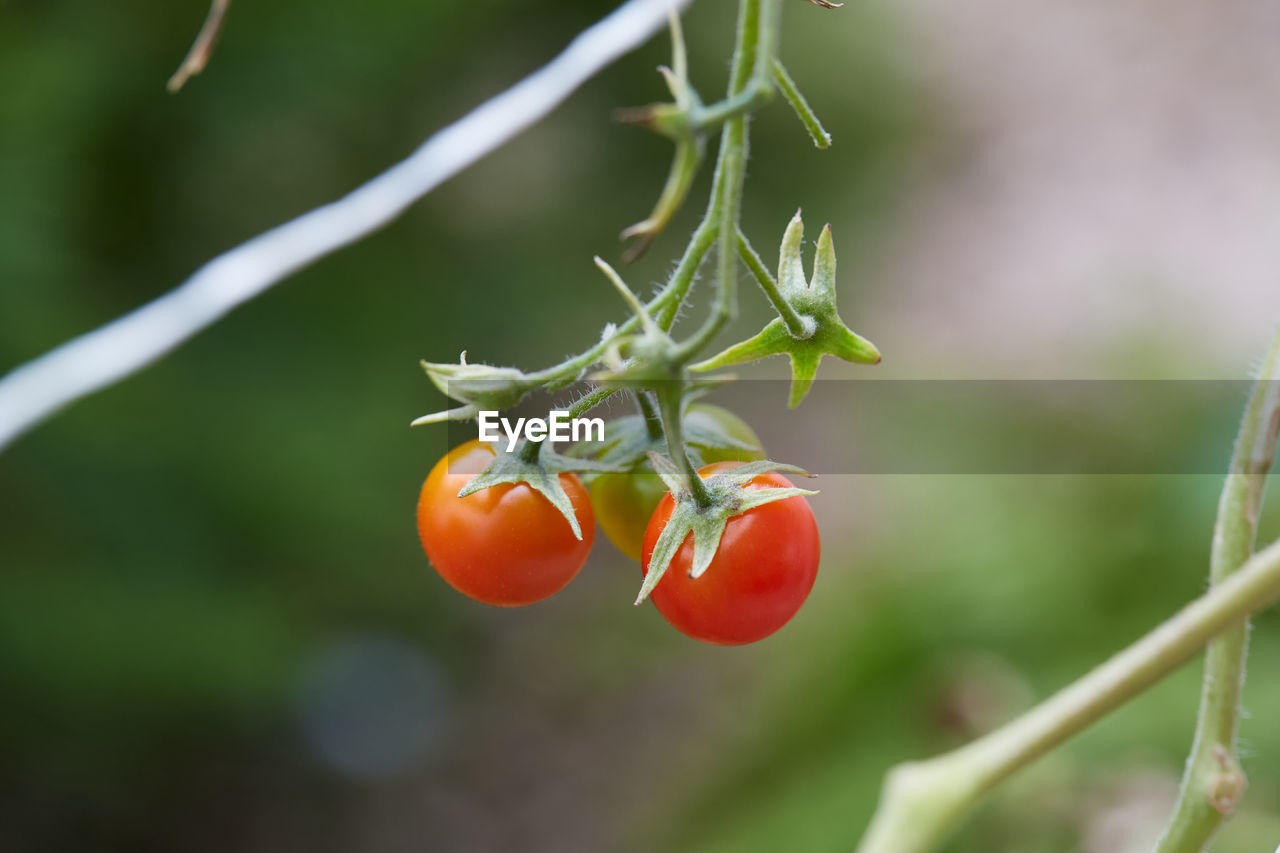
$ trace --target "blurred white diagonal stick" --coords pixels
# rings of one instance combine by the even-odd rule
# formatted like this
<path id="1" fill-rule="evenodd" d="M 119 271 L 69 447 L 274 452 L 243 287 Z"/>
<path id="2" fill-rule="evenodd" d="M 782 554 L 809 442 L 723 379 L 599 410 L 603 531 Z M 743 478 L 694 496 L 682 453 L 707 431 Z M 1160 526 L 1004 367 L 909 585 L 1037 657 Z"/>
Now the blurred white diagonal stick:
<path id="1" fill-rule="evenodd" d="M 340 199 L 272 229 L 209 261 L 176 289 L 98 329 L 74 339 L 0 377 L 0 450 L 54 412 L 147 366 L 248 299 L 254 297 L 293 272 L 387 224 L 417 200 L 542 118 L 598 71 L 642 43 L 666 23 L 669 11 L 682 9 L 692 0 L 629 0 L 611 14 L 581 33 L 551 62 L 434 135 L 407 158 Z"/>

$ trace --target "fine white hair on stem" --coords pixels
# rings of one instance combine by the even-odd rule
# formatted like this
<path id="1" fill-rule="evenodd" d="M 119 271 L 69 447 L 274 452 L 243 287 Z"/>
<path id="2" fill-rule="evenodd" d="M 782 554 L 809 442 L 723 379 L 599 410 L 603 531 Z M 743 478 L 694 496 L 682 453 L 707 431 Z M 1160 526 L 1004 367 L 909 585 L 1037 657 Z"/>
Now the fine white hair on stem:
<path id="1" fill-rule="evenodd" d="M 683 9 L 692 0 L 629 0 L 578 36 L 551 62 L 424 141 L 410 156 L 343 197 L 274 228 L 212 259 L 174 290 L 100 328 L 73 339 L 0 377 L 0 449 L 68 404 L 116 382 L 149 365 L 235 308 L 306 265 L 367 235 L 393 220 L 414 202 L 548 114 L 586 80 L 666 26 L 669 13 Z"/>

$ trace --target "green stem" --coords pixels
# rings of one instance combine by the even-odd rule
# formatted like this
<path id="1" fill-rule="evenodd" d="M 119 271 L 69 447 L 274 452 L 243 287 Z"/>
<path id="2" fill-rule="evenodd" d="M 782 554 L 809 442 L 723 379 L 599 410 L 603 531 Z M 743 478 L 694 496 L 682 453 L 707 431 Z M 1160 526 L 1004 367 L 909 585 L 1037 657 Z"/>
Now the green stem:
<path id="1" fill-rule="evenodd" d="M 738 250 L 740 256 L 754 276 L 793 337 L 800 339 L 807 339 L 813 336 L 816 326 L 815 322 L 810 318 L 806 324 L 806 318 L 798 313 L 782 295 L 775 280 L 745 235 L 739 229 L 738 236 Z"/>
<path id="2" fill-rule="evenodd" d="M 1129 647 L 1013 722 L 959 749 L 930 760 L 899 765 L 888 773 L 882 798 L 856 853 L 927 853 L 936 849 L 991 789 L 1019 769 L 1097 721 L 1182 665 L 1214 637 L 1241 624 L 1249 615 L 1280 597 L 1280 545 L 1277 541 L 1249 560 L 1236 572 Z"/>
<path id="3" fill-rule="evenodd" d="M 691 122 L 694 129 L 701 132 L 724 124 L 729 120 L 751 112 L 771 99 L 773 92 L 772 83 L 767 78 L 763 81 L 753 77 L 748 83 L 747 88 L 735 95 L 696 111 Z"/>
<path id="4" fill-rule="evenodd" d="M 665 331 L 669 331 L 686 296 L 693 282 L 696 272 L 716 238 L 718 222 L 708 213 L 703 219 L 693 233 L 683 255 L 678 263 L 660 297 L 666 295 L 668 298 L 656 316 L 657 325 Z"/>
<path id="5" fill-rule="evenodd" d="M 562 362 L 532 373 L 525 374 L 525 380 L 534 388 L 541 387 L 552 390 L 568 385 L 579 379 L 584 371 L 599 360 L 614 338 L 633 332 L 639 324 L 639 317 L 633 315 L 617 326 L 613 335 L 605 338 L 581 353 Z M 672 311 L 677 310 L 687 288 L 681 293 L 672 281 L 644 306 L 651 313 L 664 310 L 673 302 Z M 690 282 L 693 274 L 692 269 L 689 274 Z"/>
<path id="6" fill-rule="evenodd" d="M 659 405 L 669 453 L 684 475 L 694 501 L 700 507 L 710 506 L 712 501 L 708 491 L 687 453 L 683 435 L 681 404 L 683 399 L 682 383 L 673 382 L 666 384 L 655 391 Z"/>
<path id="7" fill-rule="evenodd" d="M 644 420 L 649 439 L 656 440 L 662 438 L 664 434 L 660 415 L 649 396 L 649 392 L 642 390 L 635 390 L 634 395 L 639 411 Z"/>
<path id="8" fill-rule="evenodd" d="M 685 361 L 690 360 L 732 316 L 734 280 L 732 257 L 737 230 L 747 151 L 747 117 L 741 113 L 758 105 L 743 96 L 770 91 L 780 25 L 780 0 L 740 0 L 736 42 L 727 98 L 722 104 L 734 101 L 734 108 L 724 111 L 725 131 L 721 136 L 713 182 L 713 191 L 701 222 L 694 231 L 679 262 L 664 288 L 646 306 L 664 331 L 669 331 L 692 285 L 696 272 L 712 245 L 719 239 L 718 270 L 720 277 L 717 304 L 713 315 L 686 348 Z M 556 365 L 528 375 L 529 381 L 550 387 L 572 383 L 603 354 L 610 341 L 603 340 L 587 350 Z M 633 316 L 619 326 L 616 334 L 630 334 L 639 322 Z M 729 237 L 724 237 L 725 223 L 730 223 Z M 706 109 L 719 110 L 720 104 Z M 726 280 L 726 266 L 730 272 Z"/>
<path id="9" fill-rule="evenodd" d="M 749 115 L 741 114 L 727 120 L 722 134 L 714 179 L 714 191 L 705 218 L 718 220 L 717 249 L 717 295 L 712 313 L 700 328 L 678 348 L 677 359 L 682 364 L 692 360 L 732 318 L 736 310 L 736 268 L 738 227 L 749 142 L 748 127 Z M 776 48 L 779 25 L 779 0 L 740 0 L 737 38 L 728 93 L 730 99 L 745 92 L 752 80 L 768 76 Z"/>
<path id="10" fill-rule="evenodd" d="M 519 456 L 522 461 L 530 463 L 538 463 L 543 445 L 546 442 L 529 440 L 525 439 L 520 447 Z"/>
<path id="11" fill-rule="evenodd" d="M 589 392 L 568 408 L 569 418 L 579 417 L 602 403 L 618 392 L 618 388 L 598 387 Z"/>
<path id="12" fill-rule="evenodd" d="M 1177 801 L 1169 823 L 1155 850 L 1159 853 L 1198 853 L 1232 812 L 1245 789 L 1245 778 L 1237 756 L 1237 733 L 1248 646 L 1248 623 L 1244 622 L 1219 636 L 1207 647 L 1202 692 L 1196 730 Z M 1245 409 L 1227 478 L 1222 492 L 1211 551 L 1210 582 L 1216 586 L 1232 575 L 1251 556 L 1256 543 L 1258 522 L 1267 476 L 1272 464 L 1280 421 L 1280 329 L 1276 333 Z"/>
<path id="13" fill-rule="evenodd" d="M 798 88 L 785 67 L 779 60 L 775 59 L 773 63 L 773 76 L 784 96 L 808 132 L 817 148 L 825 149 L 831 146 L 832 139 Z"/>
<path id="14" fill-rule="evenodd" d="M 662 291 L 645 306 L 661 329 L 669 332 L 688 293 L 698 269 L 713 244 L 717 245 L 717 293 L 713 312 L 693 336 L 676 348 L 673 362 L 677 367 L 693 359 L 733 316 L 736 309 L 736 261 L 742 196 L 748 148 L 748 112 L 772 91 L 772 72 L 780 23 L 780 0 L 740 0 L 735 49 L 726 99 L 701 115 L 703 121 L 724 121 L 713 181 L 713 190 L 704 216 L 691 236 L 680 261 Z M 669 451 L 689 478 L 691 491 L 700 504 L 708 503 L 708 495 L 685 452 L 680 416 L 683 383 L 678 382 L 657 392 Z M 617 331 L 580 354 L 525 377 L 531 384 L 552 389 L 577 381 L 592 364 L 596 363 L 616 336 L 633 332 L 640 320 L 634 316 L 618 326 Z M 588 409 L 608 394 L 595 399 L 590 394 L 578 403 Z"/>
<path id="15" fill-rule="evenodd" d="M 704 131 L 744 116 L 770 100 L 774 92 L 772 68 L 776 55 L 778 34 L 780 27 L 780 6 L 777 0 L 765 0 L 762 9 L 759 0 L 753 0 L 751 9 L 746 2 L 740 5 L 738 37 L 732 68 L 730 85 L 725 100 L 703 107 L 697 111 L 692 123 L 696 130 Z"/>

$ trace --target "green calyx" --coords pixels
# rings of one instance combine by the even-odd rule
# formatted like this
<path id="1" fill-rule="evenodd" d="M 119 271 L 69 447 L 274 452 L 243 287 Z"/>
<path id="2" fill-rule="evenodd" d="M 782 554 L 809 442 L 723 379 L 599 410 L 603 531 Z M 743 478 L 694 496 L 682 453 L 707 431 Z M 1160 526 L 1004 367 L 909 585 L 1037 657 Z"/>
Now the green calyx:
<path id="1" fill-rule="evenodd" d="M 617 472 L 626 468 L 595 460 L 572 458 L 557 453 L 544 443 L 532 443 L 525 441 L 510 452 L 499 446 L 494 446 L 495 458 L 485 470 L 470 479 L 457 495 L 463 497 L 496 485 L 525 483 L 545 497 L 567 520 L 576 538 L 582 540 L 582 530 L 572 503 L 560 480 L 560 474 L 580 471 Z"/>
<path id="2" fill-rule="evenodd" d="M 800 468 L 767 460 L 746 463 L 702 480 L 704 501 L 695 500 L 690 484 L 674 463 L 660 454 L 651 452 L 649 456 L 655 470 L 670 490 L 675 501 L 675 506 L 652 551 L 643 583 L 635 603 L 641 604 L 659 583 L 685 540 L 692 534 L 694 551 L 690 577 L 700 578 L 711 564 L 729 520 L 753 508 L 792 497 L 815 495 L 816 491 L 793 487 L 745 488 L 754 477 L 773 471 L 812 476 Z"/>
<path id="3" fill-rule="evenodd" d="M 595 263 L 611 282 L 638 319 L 640 327 L 639 333 L 627 335 L 616 335 L 610 341 L 603 356 L 607 369 L 594 374 L 589 378 L 605 387 L 641 389 L 657 384 L 682 381 L 685 374 L 680 348 L 667 332 L 656 323 L 645 307 L 612 267 L 602 259 L 596 256 Z"/>
<path id="4" fill-rule="evenodd" d="M 467 363 L 464 351 L 458 364 L 421 362 L 423 368 L 434 385 L 449 397 L 465 405 L 422 416 L 411 422 L 411 427 L 450 420 L 465 420 L 475 417 L 481 410 L 504 410 L 517 405 L 526 395 L 539 386 L 518 369 Z"/>
<path id="5" fill-rule="evenodd" d="M 798 210 L 786 230 L 781 244 L 778 280 L 774 283 L 762 266 L 749 264 L 781 315 L 755 336 L 732 346 L 711 358 L 691 366 L 692 371 L 705 371 L 756 360 L 774 355 L 786 355 L 791 359 L 792 377 L 789 406 L 794 408 L 803 400 L 811 387 L 823 355 L 833 355 L 852 363 L 875 364 L 882 358 L 874 344 L 849 329 L 837 312 L 836 261 L 830 226 L 824 226 L 816 247 L 812 278 L 806 282 L 800 252 L 803 236 L 803 224 Z"/>

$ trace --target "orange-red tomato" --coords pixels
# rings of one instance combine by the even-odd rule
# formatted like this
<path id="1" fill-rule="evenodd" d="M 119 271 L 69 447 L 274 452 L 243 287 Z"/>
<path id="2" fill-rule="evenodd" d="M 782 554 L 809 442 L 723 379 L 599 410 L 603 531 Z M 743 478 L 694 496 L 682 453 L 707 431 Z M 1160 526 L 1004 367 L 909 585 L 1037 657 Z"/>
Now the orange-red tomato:
<path id="1" fill-rule="evenodd" d="M 435 465 L 422 487 L 417 509 L 418 532 L 426 555 L 441 577 L 458 591 L 480 602 L 500 606 L 520 606 L 543 600 L 563 589 L 577 574 L 587 559 L 594 539 L 594 517 L 588 494 L 575 474 L 561 473 L 560 480 L 575 510 L 584 538 L 576 539 L 566 518 L 542 495 L 525 483 L 496 485 L 459 499 L 457 492 L 492 461 L 494 454 L 490 446 L 474 439 L 453 449 Z"/>
<path id="2" fill-rule="evenodd" d="M 722 645 L 741 645 L 765 638 L 786 624 L 804 603 L 815 582 L 820 556 L 819 532 L 810 506 L 802 495 L 759 506 L 729 519 L 715 556 L 704 574 L 696 579 L 689 577 L 693 554 L 693 536 L 687 536 L 650 598 L 665 619 L 684 634 L 702 641 Z M 655 545 L 675 506 L 669 493 L 660 502 L 645 532 L 642 567 L 646 575 Z M 767 473 L 753 478 L 745 488 L 789 487 L 793 484 L 779 473 Z M 741 463 L 721 462 L 703 467 L 699 472 L 704 478 Z"/>

